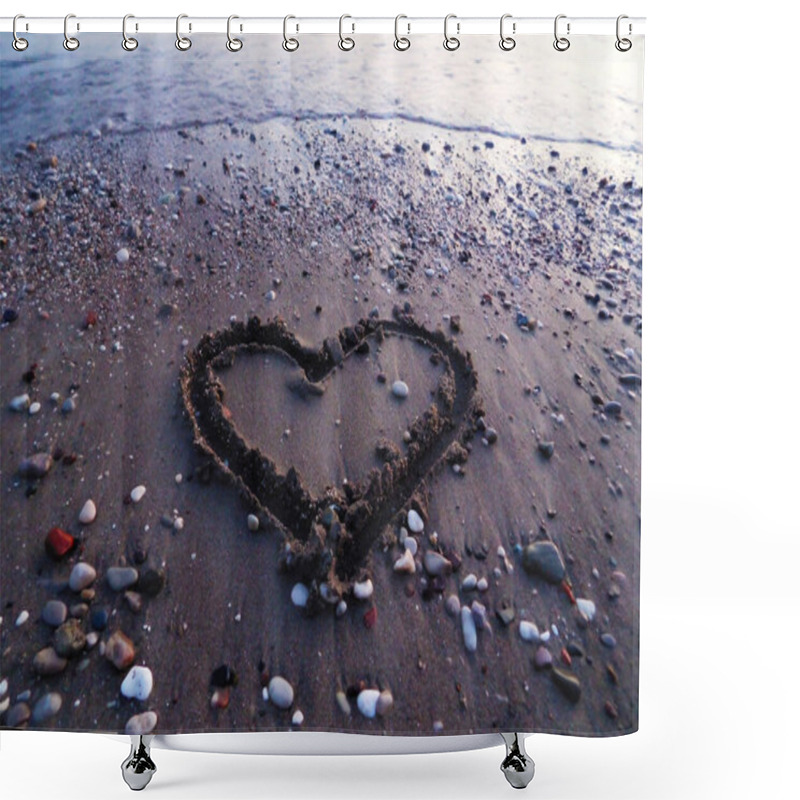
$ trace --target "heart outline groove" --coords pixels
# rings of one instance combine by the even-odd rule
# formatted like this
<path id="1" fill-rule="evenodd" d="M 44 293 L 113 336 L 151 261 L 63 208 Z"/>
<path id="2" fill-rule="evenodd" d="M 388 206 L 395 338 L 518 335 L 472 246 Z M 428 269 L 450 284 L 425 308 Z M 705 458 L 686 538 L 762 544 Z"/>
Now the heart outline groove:
<path id="1" fill-rule="evenodd" d="M 280 571 L 291 573 L 311 587 L 307 611 L 312 613 L 350 593 L 354 582 L 366 576 L 368 558 L 376 541 L 391 523 L 403 524 L 408 510 L 413 507 L 425 517 L 429 479 L 445 465 L 466 462 L 468 445 L 484 412 L 477 390 L 478 379 L 470 353 L 462 351 L 441 329 L 430 331 L 397 308 L 392 319 L 364 319 L 341 329 L 315 349 L 300 342 L 279 316 L 263 323 L 257 316 L 203 336 L 195 348 L 188 352 L 180 374 L 181 397 L 193 431 L 195 445 L 207 461 L 202 471 L 215 470 L 236 486 L 248 507 L 258 516 L 263 526 L 279 531 L 285 540 L 278 563 Z M 389 335 L 417 341 L 429 350 L 431 361 L 445 365 L 430 405 L 409 425 L 410 438 L 404 452 L 342 488 L 328 486 L 320 497 L 312 496 L 293 465 L 282 475 L 272 459 L 245 439 L 224 403 L 225 387 L 214 369 L 232 364 L 236 354 L 281 351 L 301 368 L 310 391 L 372 338 L 380 342 Z"/>

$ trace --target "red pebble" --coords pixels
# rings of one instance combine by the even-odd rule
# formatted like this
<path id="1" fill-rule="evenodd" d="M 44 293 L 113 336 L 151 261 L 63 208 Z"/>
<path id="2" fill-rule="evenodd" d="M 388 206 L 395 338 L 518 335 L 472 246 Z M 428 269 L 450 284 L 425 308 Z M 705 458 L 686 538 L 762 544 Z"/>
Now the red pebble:
<path id="1" fill-rule="evenodd" d="M 365 627 L 369 629 L 373 627 L 376 623 L 377 619 L 377 607 L 373 606 L 364 614 L 363 619 Z"/>
<path id="2" fill-rule="evenodd" d="M 570 585 L 564 580 L 561 585 L 564 591 L 569 599 L 571 604 L 574 605 L 576 604 L 576 600 L 573 592 Z"/>
<path id="3" fill-rule="evenodd" d="M 568 666 L 572 666 L 572 659 L 569 653 L 566 648 L 562 648 L 561 653 L 561 658 L 564 663 Z"/>
<path id="4" fill-rule="evenodd" d="M 84 327 L 88 328 L 92 327 L 96 325 L 98 320 L 96 312 L 90 310 L 86 315 L 84 323 Z"/>
<path id="5" fill-rule="evenodd" d="M 45 541 L 45 546 L 48 553 L 54 560 L 59 560 L 65 557 L 75 546 L 75 540 L 73 536 L 67 532 L 57 527 L 53 527 L 49 532 Z"/>

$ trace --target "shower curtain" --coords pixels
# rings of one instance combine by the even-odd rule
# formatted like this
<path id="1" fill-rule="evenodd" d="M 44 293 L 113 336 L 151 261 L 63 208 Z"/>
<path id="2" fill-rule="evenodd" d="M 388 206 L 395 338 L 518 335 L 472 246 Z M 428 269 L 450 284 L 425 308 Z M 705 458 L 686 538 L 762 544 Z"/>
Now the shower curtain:
<path id="1" fill-rule="evenodd" d="M 167 35 L 140 36 L 138 49 L 126 53 L 117 34 L 89 34 L 69 53 L 58 36 L 36 36 L 22 53 L 3 40 L 0 104 L 1 484 L 0 563 L 0 727 L 139 733 L 185 733 L 295 729 L 414 735 L 523 731 L 605 736 L 633 732 L 638 726 L 638 599 L 642 298 L 642 41 L 621 53 L 613 35 L 578 37 L 561 53 L 546 36 L 526 36 L 504 51 L 495 36 L 472 36 L 451 52 L 437 35 L 420 34 L 402 51 L 387 36 L 357 35 L 349 52 L 337 48 L 335 36 L 299 36 L 300 48 L 286 52 L 280 36 L 245 36 L 239 52 L 228 51 L 224 37 L 205 35 L 181 52 Z"/>

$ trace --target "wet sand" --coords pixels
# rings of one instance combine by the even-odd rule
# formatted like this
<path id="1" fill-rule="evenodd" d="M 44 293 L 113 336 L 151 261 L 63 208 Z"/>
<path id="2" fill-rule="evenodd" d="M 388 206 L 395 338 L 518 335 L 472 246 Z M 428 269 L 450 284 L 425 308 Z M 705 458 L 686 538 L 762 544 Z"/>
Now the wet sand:
<path id="1" fill-rule="evenodd" d="M 591 735 L 630 732 L 637 724 L 640 388 L 641 358 L 641 191 L 632 174 L 606 174 L 585 147 L 558 146 L 435 129 L 420 123 L 349 119 L 336 122 L 275 120 L 259 126 L 215 125 L 50 142 L 8 158 L 0 174 L 0 285 L 17 317 L 0 330 L 2 526 L 0 530 L 0 678 L 8 679 L 11 702 L 30 689 L 30 707 L 47 691 L 61 693 L 64 706 L 45 726 L 76 730 L 120 731 L 137 711 L 156 710 L 159 733 L 289 728 L 293 710 L 303 710 L 303 729 L 407 734 L 458 733 L 521 729 Z M 200 341 L 250 319 L 283 320 L 288 331 L 311 350 L 360 320 L 407 320 L 470 355 L 485 423 L 498 434 L 492 445 L 472 415 L 465 463 L 421 473 L 413 492 L 425 520 L 414 575 L 396 575 L 398 522 L 415 500 L 392 497 L 386 525 L 344 587 L 369 576 L 375 593 L 364 603 L 346 593 L 347 612 L 339 618 L 330 604 L 298 610 L 289 599 L 299 574 L 285 560 L 284 532 L 197 446 L 180 387 L 181 369 Z M 281 366 L 260 363 L 265 353 L 238 354 L 233 366 L 218 370 L 231 415 L 249 442 L 273 459 L 280 475 L 294 466 L 315 499 L 382 466 L 374 446 L 384 436 L 405 453 L 404 432 L 434 399 L 441 370 L 390 339 L 331 373 L 323 395 L 300 398 L 287 391 Z M 38 677 L 31 661 L 54 637 L 38 616 L 47 600 L 80 601 L 64 584 L 75 561 L 88 560 L 99 572 L 89 610 L 109 609 L 109 631 L 124 630 L 155 677 L 153 692 L 145 703 L 120 696 L 121 674 L 100 654 L 101 644 L 76 656 L 59 675 Z M 167 585 L 136 612 L 103 580 L 106 568 L 125 563 L 164 571 Z M 539 646 L 520 639 L 522 618 L 548 631 L 552 661 L 581 681 L 577 703 L 531 663 Z M 538 539 L 553 541 L 565 557 L 568 590 L 523 570 L 521 550 Z M 476 653 L 466 651 L 460 621 L 444 610 L 450 594 L 485 604 L 492 630 L 479 630 Z M 392 713 L 369 720 L 356 710 L 355 695 L 364 686 L 391 690 Z M 224 663 L 238 676 L 227 708 L 211 708 L 210 676 Z M 79 538 L 77 549 L 59 563 L 45 553 L 44 536 L 55 525 Z M 262 700 L 262 681 L 282 674 L 295 688 L 289 711 Z M 61 456 L 43 479 L 21 479 L 19 461 L 37 451 Z M 440 582 L 425 575 L 421 557 L 435 549 L 459 567 Z M 42 406 L 37 415 L 9 410 L 10 400 L 26 392 Z M 595 602 L 595 619 L 581 618 L 569 594 Z M 77 516 L 87 497 L 97 504 L 97 520 L 81 526 Z M 458 590 L 470 572 L 489 581 L 486 592 Z M 397 378 L 410 387 L 406 402 L 390 396 Z M 337 688 L 349 694 L 352 713 L 347 716 L 336 702 Z M 516 611 L 509 627 L 494 614 L 508 604 Z M 137 484 L 148 489 L 138 504 L 126 500 Z M 255 510 L 265 524 L 252 533 L 246 520 Z M 65 415 L 60 404 L 72 393 L 76 408 Z"/>

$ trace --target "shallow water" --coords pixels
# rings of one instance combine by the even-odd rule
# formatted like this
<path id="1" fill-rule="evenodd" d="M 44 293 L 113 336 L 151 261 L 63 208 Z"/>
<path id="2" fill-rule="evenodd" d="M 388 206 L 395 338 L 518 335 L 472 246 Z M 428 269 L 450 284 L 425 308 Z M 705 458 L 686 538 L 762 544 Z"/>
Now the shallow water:
<path id="1" fill-rule="evenodd" d="M 555 52 L 548 37 L 530 37 L 509 53 L 499 51 L 495 37 L 470 37 L 456 53 L 445 52 L 437 35 L 419 35 L 407 52 L 396 52 L 387 36 L 360 35 L 354 52 L 338 52 L 334 37 L 308 36 L 294 54 L 284 53 L 278 36 L 246 37 L 242 52 L 228 54 L 221 37 L 197 37 L 191 51 L 178 53 L 171 35 L 143 36 L 135 53 L 123 52 L 116 34 L 86 36 L 78 52 L 65 52 L 59 36 L 40 35 L 23 54 L 13 51 L 6 36 L 0 44 L 0 127 L 4 149 L 18 147 L 31 138 L 41 141 L 111 127 L 123 131 L 148 130 L 224 120 L 253 123 L 283 117 L 307 119 L 349 116 L 412 119 L 442 128 L 558 143 L 585 143 L 589 149 L 642 153 L 641 54 L 615 52 L 612 37 L 582 36 L 567 53 Z"/>

